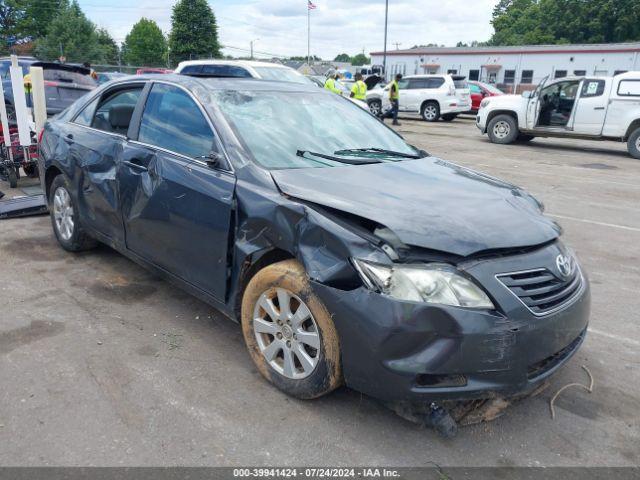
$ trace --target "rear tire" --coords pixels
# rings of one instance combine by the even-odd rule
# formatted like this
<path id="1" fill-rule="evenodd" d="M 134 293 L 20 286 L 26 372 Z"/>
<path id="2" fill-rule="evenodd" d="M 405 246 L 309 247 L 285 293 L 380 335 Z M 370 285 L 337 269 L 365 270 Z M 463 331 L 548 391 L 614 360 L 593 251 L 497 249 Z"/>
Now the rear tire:
<path id="1" fill-rule="evenodd" d="M 640 159 L 640 128 L 638 128 L 632 132 L 628 139 L 627 144 L 629 153 L 633 158 Z"/>
<path id="2" fill-rule="evenodd" d="M 8 169 L 7 177 L 10 188 L 17 188 L 18 184 L 18 177 L 15 166 L 9 166 Z"/>
<path id="3" fill-rule="evenodd" d="M 429 101 L 424 103 L 421 109 L 421 115 L 424 120 L 428 122 L 437 122 L 440 117 L 440 108 L 438 102 L 433 101 Z"/>
<path id="4" fill-rule="evenodd" d="M 50 188 L 49 201 L 50 215 L 54 232 L 59 243 L 65 250 L 72 252 L 77 252 L 92 249 L 98 243 L 83 230 L 78 214 L 77 204 L 72 194 L 69 183 L 64 175 L 59 175 L 54 178 Z"/>
<path id="5" fill-rule="evenodd" d="M 457 118 L 458 114 L 444 114 L 446 115 L 442 115 L 442 120 L 447 121 L 445 122 L 450 122 Z"/>
<path id="6" fill-rule="evenodd" d="M 501 114 L 503 115 L 498 115 L 491 119 L 487 129 L 489 138 L 492 143 L 503 144 L 509 144 L 514 142 L 519 135 L 517 121 L 511 115 Z"/>
<path id="7" fill-rule="evenodd" d="M 304 268 L 295 260 L 287 260 L 265 267 L 252 278 L 246 288 L 242 298 L 241 321 L 245 342 L 254 363 L 260 372 L 268 381 L 287 394 L 300 399 L 312 399 L 325 395 L 342 384 L 342 376 L 338 335 L 331 317 L 323 303 L 312 291 Z"/>

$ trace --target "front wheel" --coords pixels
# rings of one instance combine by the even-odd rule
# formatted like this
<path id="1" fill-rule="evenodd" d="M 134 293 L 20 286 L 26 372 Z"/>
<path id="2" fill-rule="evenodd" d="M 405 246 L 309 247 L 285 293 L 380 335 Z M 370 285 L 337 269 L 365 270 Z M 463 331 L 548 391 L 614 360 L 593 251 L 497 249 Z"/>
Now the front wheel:
<path id="1" fill-rule="evenodd" d="M 491 119 L 488 125 L 488 136 L 492 143 L 505 144 L 513 143 L 517 138 L 519 133 L 517 123 L 513 116 L 504 114 L 502 115 L 498 115 Z"/>
<path id="2" fill-rule="evenodd" d="M 302 399 L 317 398 L 330 392 L 342 384 L 342 377 L 338 336 L 330 314 L 319 298 L 312 292 L 307 276 L 302 266 L 296 260 L 288 260 L 265 267 L 251 279 L 243 295 L 241 313 L 241 321 L 244 338 L 251 357 L 261 374 L 279 389 L 292 396 Z"/>
<path id="3" fill-rule="evenodd" d="M 76 204 L 67 181 L 63 175 L 58 175 L 54 179 L 50 188 L 49 206 L 53 229 L 59 243 L 66 251 L 75 252 L 91 249 L 97 244 L 82 228 L 79 221 Z"/>
<path id="4" fill-rule="evenodd" d="M 382 112 L 382 105 L 381 101 L 376 99 L 377 100 L 371 100 L 368 104 L 369 110 L 371 114 L 375 116 L 379 116 Z"/>
<path id="5" fill-rule="evenodd" d="M 421 111 L 421 115 L 424 120 L 428 122 L 437 122 L 440 117 L 440 108 L 438 103 L 433 101 L 425 103 L 422 107 Z"/>
<path id="6" fill-rule="evenodd" d="M 628 150 L 629 154 L 636 159 L 640 159 L 640 128 L 637 128 L 629 137 L 627 142 Z"/>

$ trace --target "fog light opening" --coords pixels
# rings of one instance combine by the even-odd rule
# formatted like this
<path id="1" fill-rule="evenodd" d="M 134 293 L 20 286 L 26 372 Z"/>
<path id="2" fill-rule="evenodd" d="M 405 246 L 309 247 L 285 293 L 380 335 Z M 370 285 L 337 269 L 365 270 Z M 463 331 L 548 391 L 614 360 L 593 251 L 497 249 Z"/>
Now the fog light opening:
<path id="1" fill-rule="evenodd" d="M 421 374 L 416 377 L 415 383 L 419 387 L 433 388 L 454 387 L 461 387 L 467 385 L 467 379 L 465 375 L 458 374 L 446 375 L 425 374 Z"/>

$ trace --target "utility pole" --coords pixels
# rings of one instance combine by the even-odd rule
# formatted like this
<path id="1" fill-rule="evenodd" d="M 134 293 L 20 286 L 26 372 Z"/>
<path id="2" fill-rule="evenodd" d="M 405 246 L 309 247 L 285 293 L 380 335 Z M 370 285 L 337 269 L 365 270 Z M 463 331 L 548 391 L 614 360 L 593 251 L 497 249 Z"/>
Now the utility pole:
<path id="1" fill-rule="evenodd" d="M 383 74 L 386 81 L 387 75 L 386 63 L 387 57 L 387 41 L 388 19 L 388 0 L 385 0 L 385 16 L 384 39 L 384 43 L 383 66 Z"/>
<path id="2" fill-rule="evenodd" d="M 250 41 L 250 59 L 253 60 L 254 58 L 254 42 L 256 42 L 261 39 L 258 38 Z"/>
<path id="3" fill-rule="evenodd" d="M 403 44 L 399 42 L 397 42 L 392 44 L 395 45 L 397 51 L 398 49 L 399 51 L 399 46 Z"/>

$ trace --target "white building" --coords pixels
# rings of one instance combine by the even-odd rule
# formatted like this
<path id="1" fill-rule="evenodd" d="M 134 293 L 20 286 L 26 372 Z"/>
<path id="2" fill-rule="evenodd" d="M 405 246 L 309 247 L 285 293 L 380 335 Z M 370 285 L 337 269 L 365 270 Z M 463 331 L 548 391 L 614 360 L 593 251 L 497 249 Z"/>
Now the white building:
<path id="1" fill-rule="evenodd" d="M 451 73 L 464 75 L 470 80 L 478 80 L 494 84 L 506 91 L 520 91 L 530 89 L 545 77 L 557 78 L 574 75 L 579 76 L 587 75 L 602 76 L 612 75 L 627 71 L 640 70 L 640 43 L 624 43 L 618 44 L 560 45 L 497 47 L 429 47 L 387 51 L 387 71 L 389 77 L 398 73 L 405 75 L 432 73 Z M 372 64 L 383 65 L 383 52 L 371 52 Z"/>

